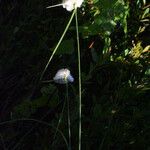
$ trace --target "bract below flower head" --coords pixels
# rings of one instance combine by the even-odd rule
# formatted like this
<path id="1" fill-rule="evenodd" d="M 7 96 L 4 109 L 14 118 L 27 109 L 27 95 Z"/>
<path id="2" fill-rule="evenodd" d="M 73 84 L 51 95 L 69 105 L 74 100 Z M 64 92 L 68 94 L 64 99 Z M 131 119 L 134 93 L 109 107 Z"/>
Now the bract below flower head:
<path id="1" fill-rule="evenodd" d="M 69 71 L 66 67 L 65 69 L 62 69 L 58 70 L 56 74 L 53 79 L 54 81 L 55 82 L 61 84 L 66 84 L 67 83 L 75 81 L 74 80 L 74 79 L 70 73 L 70 69 Z"/>
<path id="2" fill-rule="evenodd" d="M 72 11 L 74 8 L 81 7 L 82 4 L 84 0 L 63 0 L 63 4 L 62 2 L 63 6 L 64 9 L 65 7 L 67 11 Z"/>

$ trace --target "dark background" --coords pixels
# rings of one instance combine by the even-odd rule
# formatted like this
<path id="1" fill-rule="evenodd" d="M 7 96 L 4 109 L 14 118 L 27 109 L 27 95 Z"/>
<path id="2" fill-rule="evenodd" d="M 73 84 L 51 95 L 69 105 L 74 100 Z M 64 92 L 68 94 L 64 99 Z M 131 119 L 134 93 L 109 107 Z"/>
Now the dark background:
<path id="1" fill-rule="evenodd" d="M 129 7 L 128 12 L 128 16 L 125 21 L 127 25 L 127 31 L 125 34 L 123 22 L 120 19 L 112 29 L 110 35 L 106 36 L 102 30 L 106 31 L 105 24 L 98 26 L 96 25 L 90 26 L 96 18 L 92 12 L 96 9 L 102 10 L 101 5 L 109 10 L 114 9 L 114 6 L 107 6 L 108 0 L 102 2 L 100 0 L 96 3 L 92 3 L 95 1 L 86 1 L 82 9 L 78 10 L 81 55 L 82 81 L 82 149 L 87 150 L 95 149 L 96 150 L 106 149 L 111 150 L 135 150 L 139 149 L 150 150 L 150 85 L 150 73 L 149 48 L 150 42 L 149 38 L 150 32 L 150 17 L 148 12 L 144 17 L 149 8 L 149 4 L 142 1 L 124 1 Z M 9 150 L 49 150 L 47 149 L 60 150 L 67 149 L 62 136 L 58 133 L 54 140 L 55 129 L 49 126 L 30 119 L 43 120 L 56 128 L 61 112 L 66 94 L 66 86 L 53 83 L 49 84 L 38 82 L 41 74 L 52 52 L 68 22 L 71 13 L 60 7 L 50 9 L 46 9 L 47 6 L 60 3 L 58 1 L 30 0 L 12 0 L 1 0 L 0 3 L 0 123 L 0 149 Z M 69 84 L 69 93 L 71 116 L 72 146 L 74 150 L 78 149 L 78 67 L 75 24 L 74 19 L 70 28 L 66 35 L 64 40 L 73 40 L 72 46 L 73 51 L 65 46 L 61 46 L 62 51 L 55 55 L 44 75 L 42 80 L 51 80 L 54 76 L 57 70 L 66 67 L 70 69 L 75 79 L 75 83 Z M 59 128 L 67 139 L 67 107 L 64 112 L 62 121 Z M 83 28 L 85 24 L 89 27 L 89 35 Z M 109 37 L 111 41 L 110 45 L 104 41 Z M 102 16 L 106 21 L 108 16 Z M 26 117 L 26 120 L 16 120 L 14 119 L 22 119 Z M 105 52 L 107 46 L 110 48 Z M 124 53 L 128 51 L 127 55 Z"/>

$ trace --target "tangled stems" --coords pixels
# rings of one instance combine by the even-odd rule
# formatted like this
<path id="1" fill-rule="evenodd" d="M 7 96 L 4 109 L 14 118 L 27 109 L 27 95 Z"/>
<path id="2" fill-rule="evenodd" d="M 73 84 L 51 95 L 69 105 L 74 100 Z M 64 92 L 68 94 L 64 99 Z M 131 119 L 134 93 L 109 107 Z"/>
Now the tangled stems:
<path id="1" fill-rule="evenodd" d="M 78 23 L 77 12 L 77 8 L 75 8 L 67 25 L 59 41 L 56 46 L 47 63 L 42 73 L 41 72 L 40 81 L 41 81 L 53 57 L 61 43 L 71 23 L 73 19 L 73 18 L 75 14 L 76 26 L 76 30 L 77 42 L 78 58 L 78 71 L 79 87 L 79 150 L 81 150 L 81 71 L 80 54 L 80 47 L 79 38 Z M 68 91 L 68 87 L 66 87 L 67 91 L 68 109 L 68 127 L 69 141 L 69 145 L 67 142 L 67 146 L 70 150 L 71 148 L 71 138 L 70 121 L 70 115 L 69 108 Z M 58 128 L 60 123 L 60 121 L 59 121 L 54 137 L 54 139 L 58 130 L 59 132 Z M 30 131 L 25 134 L 23 138 L 21 138 L 21 140 L 31 132 L 33 128 Z M 21 143 L 19 142 L 15 147 L 14 149 Z M 64 106 L 65 108 L 65 103 Z"/>

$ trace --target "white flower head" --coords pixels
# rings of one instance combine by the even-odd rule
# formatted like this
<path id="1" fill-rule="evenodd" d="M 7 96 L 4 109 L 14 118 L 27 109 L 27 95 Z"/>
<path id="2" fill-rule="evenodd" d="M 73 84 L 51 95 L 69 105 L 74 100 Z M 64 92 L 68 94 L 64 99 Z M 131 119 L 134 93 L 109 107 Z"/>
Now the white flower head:
<path id="1" fill-rule="evenodd" d="M 54 81 L 55 82 L 61 84 L 66 84 L 67 83 L 75 81 L 74 80 L 74 79 L 70 73 L 70 69 L 69 71 L 66 67 L 65 69 L 62 69 L 58 70 L 56 74 L 53 79 Z"/>
<path id="2" fill-rule="evenodd" d="M 74 8 L 81 7 L 81 6 L 83 2 L 83 0 L 63 0 L 63 1 L 62 5 L 63 3 L 63 8 L 66 8 L 67 11 L 72 11 Z"/>
<path id="3" fill-rule="evenodd" d="M 84 0 L 63 0 L 61 4 L 53 5 L 54 6 L 49 6 L 46 8 L 50 8 L 59 6 L 63 6 L 63 8 L 64 8 L 68 11 L 72 11 L 74 8 L 81 7 L 82 4 Z"/>

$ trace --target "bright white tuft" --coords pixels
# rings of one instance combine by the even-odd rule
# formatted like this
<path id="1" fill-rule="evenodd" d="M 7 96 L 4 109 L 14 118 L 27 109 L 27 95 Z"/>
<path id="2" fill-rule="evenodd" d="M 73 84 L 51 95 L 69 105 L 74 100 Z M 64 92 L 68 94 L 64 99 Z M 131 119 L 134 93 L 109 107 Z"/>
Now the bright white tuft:
<path id="1" fill-rule="evenodd" d="M 62 69 L 58 70 L 56 74 L 53 79 L 54 81 L 55 82 L 61 84 L 65 84 L 71 82 L 75 81 L 74 80 L 74 79 L 70 73 L 70 71 L 66 68 L 64 69 Z"/>
<path id="2" fill-rule="evenodd" d="M 84 0 L 63 0 L 62 4 L 52 5 L 54 6 L 49 6 L 46 8 L 51 8 L 60 6 L 64 6 L 62 7 L 64 8 L 68 11 L 72 11 L 74 8 L 81 7 L 82 4 Z"/>
<path id="3" fill-rule="evenodd" d="M 81 7 L 81 6 L 83 2 L 83 0 L 64 0 L 63 3 L 63 8 L 64 8 L 68 11 L 72 11 L 74 8 Z"/>

